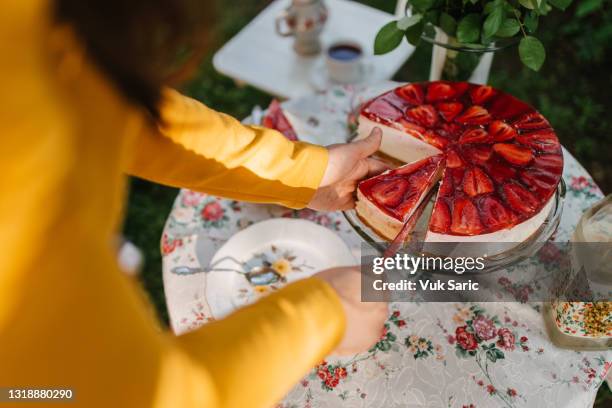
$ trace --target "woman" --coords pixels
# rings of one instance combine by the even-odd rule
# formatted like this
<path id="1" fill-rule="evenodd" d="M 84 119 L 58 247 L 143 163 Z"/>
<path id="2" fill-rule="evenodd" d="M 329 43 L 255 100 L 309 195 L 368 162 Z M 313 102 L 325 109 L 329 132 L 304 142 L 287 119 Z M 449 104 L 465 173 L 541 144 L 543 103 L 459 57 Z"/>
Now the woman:
<path id="1" fill-rule="evenodd" d="M 0 78 L 2 135 L 0 195 L 0 353 L 0 387 L 74 389 L 76 406 L 179 407 L 268 407 L 278 400 L 310 368 L 338 345 L 338 352 L 362 351 L 375 341 L 385 316 L 385 306 L 359 302 L 359 273 L 353 268 L 328 269 L 315 277 L 298 282 L 227 318 L 179 338 L 158 331 L 142 299 L 117 269 L 113 244 L 120 222 L 125 193 L 125 173 L 172 185 L 243 200 L 278 203 L 295 208 L 334 209 L 351 207 L 355 182 L 379 166 L 366 158 L 377 149 L 381 137 L 377 133 L 362 143 L 325 148 L 287 141 L 275 131 L 242 126 L 239 122 L 163 86 L 184 39 L 199 38 L 190 28 L 205 25 L 196 11 L 206 2 L 149 0 L 145 1 L 5 0 L 0 7 Z"/>

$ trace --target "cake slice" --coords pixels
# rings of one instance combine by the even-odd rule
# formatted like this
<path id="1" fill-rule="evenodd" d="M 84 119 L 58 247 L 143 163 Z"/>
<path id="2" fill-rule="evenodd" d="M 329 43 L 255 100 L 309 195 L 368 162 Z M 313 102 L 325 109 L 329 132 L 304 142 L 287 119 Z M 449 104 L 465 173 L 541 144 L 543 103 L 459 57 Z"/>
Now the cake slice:
<path id="1" fill-rule="evenodd" d="M 361 220 L 373 229 L 377 234 L 386 239 L 393 240 L 400 231 L 405 222 L 410 218 L 428 192 L 439 179 L 443 161 L 441 155 L 435 155 L 385 172 L 379 175 L 361 182 L 358 186 L 357 193 L 356 211 Z"/>
<path id="2" fill-rule="evenodd" d="M 267 111 L 262 120 L 262 126 L 279 131 L 288 139 L 292 141 L 297 141 L 298 137 L 291 124 L 283 112 L 280 103 L 274 98 L 268 107 Z"/>

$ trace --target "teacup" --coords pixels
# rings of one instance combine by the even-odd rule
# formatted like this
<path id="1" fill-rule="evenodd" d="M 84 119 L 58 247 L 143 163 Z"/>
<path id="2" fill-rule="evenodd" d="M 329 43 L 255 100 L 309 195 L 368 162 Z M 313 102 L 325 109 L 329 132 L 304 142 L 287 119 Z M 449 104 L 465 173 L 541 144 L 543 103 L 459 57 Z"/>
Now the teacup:
<path id="1" fill-rule="evenodd" d="M 362 79 L 364 72 L 363 62 L 364 56 L 363 50 L 360 44 L 354 41 L 346 40 L 333 42 L 326 50 L 326 64 L 329 76 L 332 81 L 339 83 L 346 84 L 358 82 Z"/>

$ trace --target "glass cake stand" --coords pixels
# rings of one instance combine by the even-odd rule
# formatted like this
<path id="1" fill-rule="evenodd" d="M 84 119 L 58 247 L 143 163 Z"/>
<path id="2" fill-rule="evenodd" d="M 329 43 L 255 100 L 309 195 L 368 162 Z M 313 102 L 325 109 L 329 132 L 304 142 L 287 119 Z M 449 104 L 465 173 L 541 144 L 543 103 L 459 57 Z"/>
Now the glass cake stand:
<path id="1" fill-rule="evenodd" d="M 481 254 L 477 256 L 483 256 L 485 267 L 482 271 L 473 273 L 489 273 L 501 269 L 507 268 L 536 254 L 555 232 L 560 222 L 566 190 L 565 182 L 561 179 L 553 198 L 551 209 L 542 225 L 527 240 L 512 245 L 512 248 L 493 255 L 485 255 Z M 408 239 L 400 251 L 409 255 L 418 256 L 424 255 L 437 256 L 441 255 L 424 253 L 421 249 L 418 249 L 418 244 L 424 242 L 430 215 L 432 211 L 435 197 L 434 194 L 430 200 L 421 204 L 427 206 L 412 232 Z M 347 221 L 366 244 L 382 255 L 390 243 L 387 239 L 383 238 L 361 220 L 354 210 L 342 211 Z M 454 273 L 445 271 L 438 271 L 442 273 Z"/>

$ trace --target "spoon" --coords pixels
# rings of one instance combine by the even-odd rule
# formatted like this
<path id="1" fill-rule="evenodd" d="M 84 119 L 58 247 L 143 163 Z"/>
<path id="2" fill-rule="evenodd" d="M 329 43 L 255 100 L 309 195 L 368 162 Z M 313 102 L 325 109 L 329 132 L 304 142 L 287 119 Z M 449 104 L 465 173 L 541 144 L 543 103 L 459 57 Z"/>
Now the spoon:
<path id="1" fill-rule="evenodd" d="M 173 268 L 170 272 L 180 275 L 186 275 L 204 272 L 235 272 L 244 275 L 247 280 L 253 285 L 258 286 L 269 285 L 277 282 L 280 280 L 280 276 L 272 267 L 263 265 L 265 266 L 257 266 L 252 268 L 248 271 L 228 268 L 204 268 L 200 267 L 178 266 Z"/>

